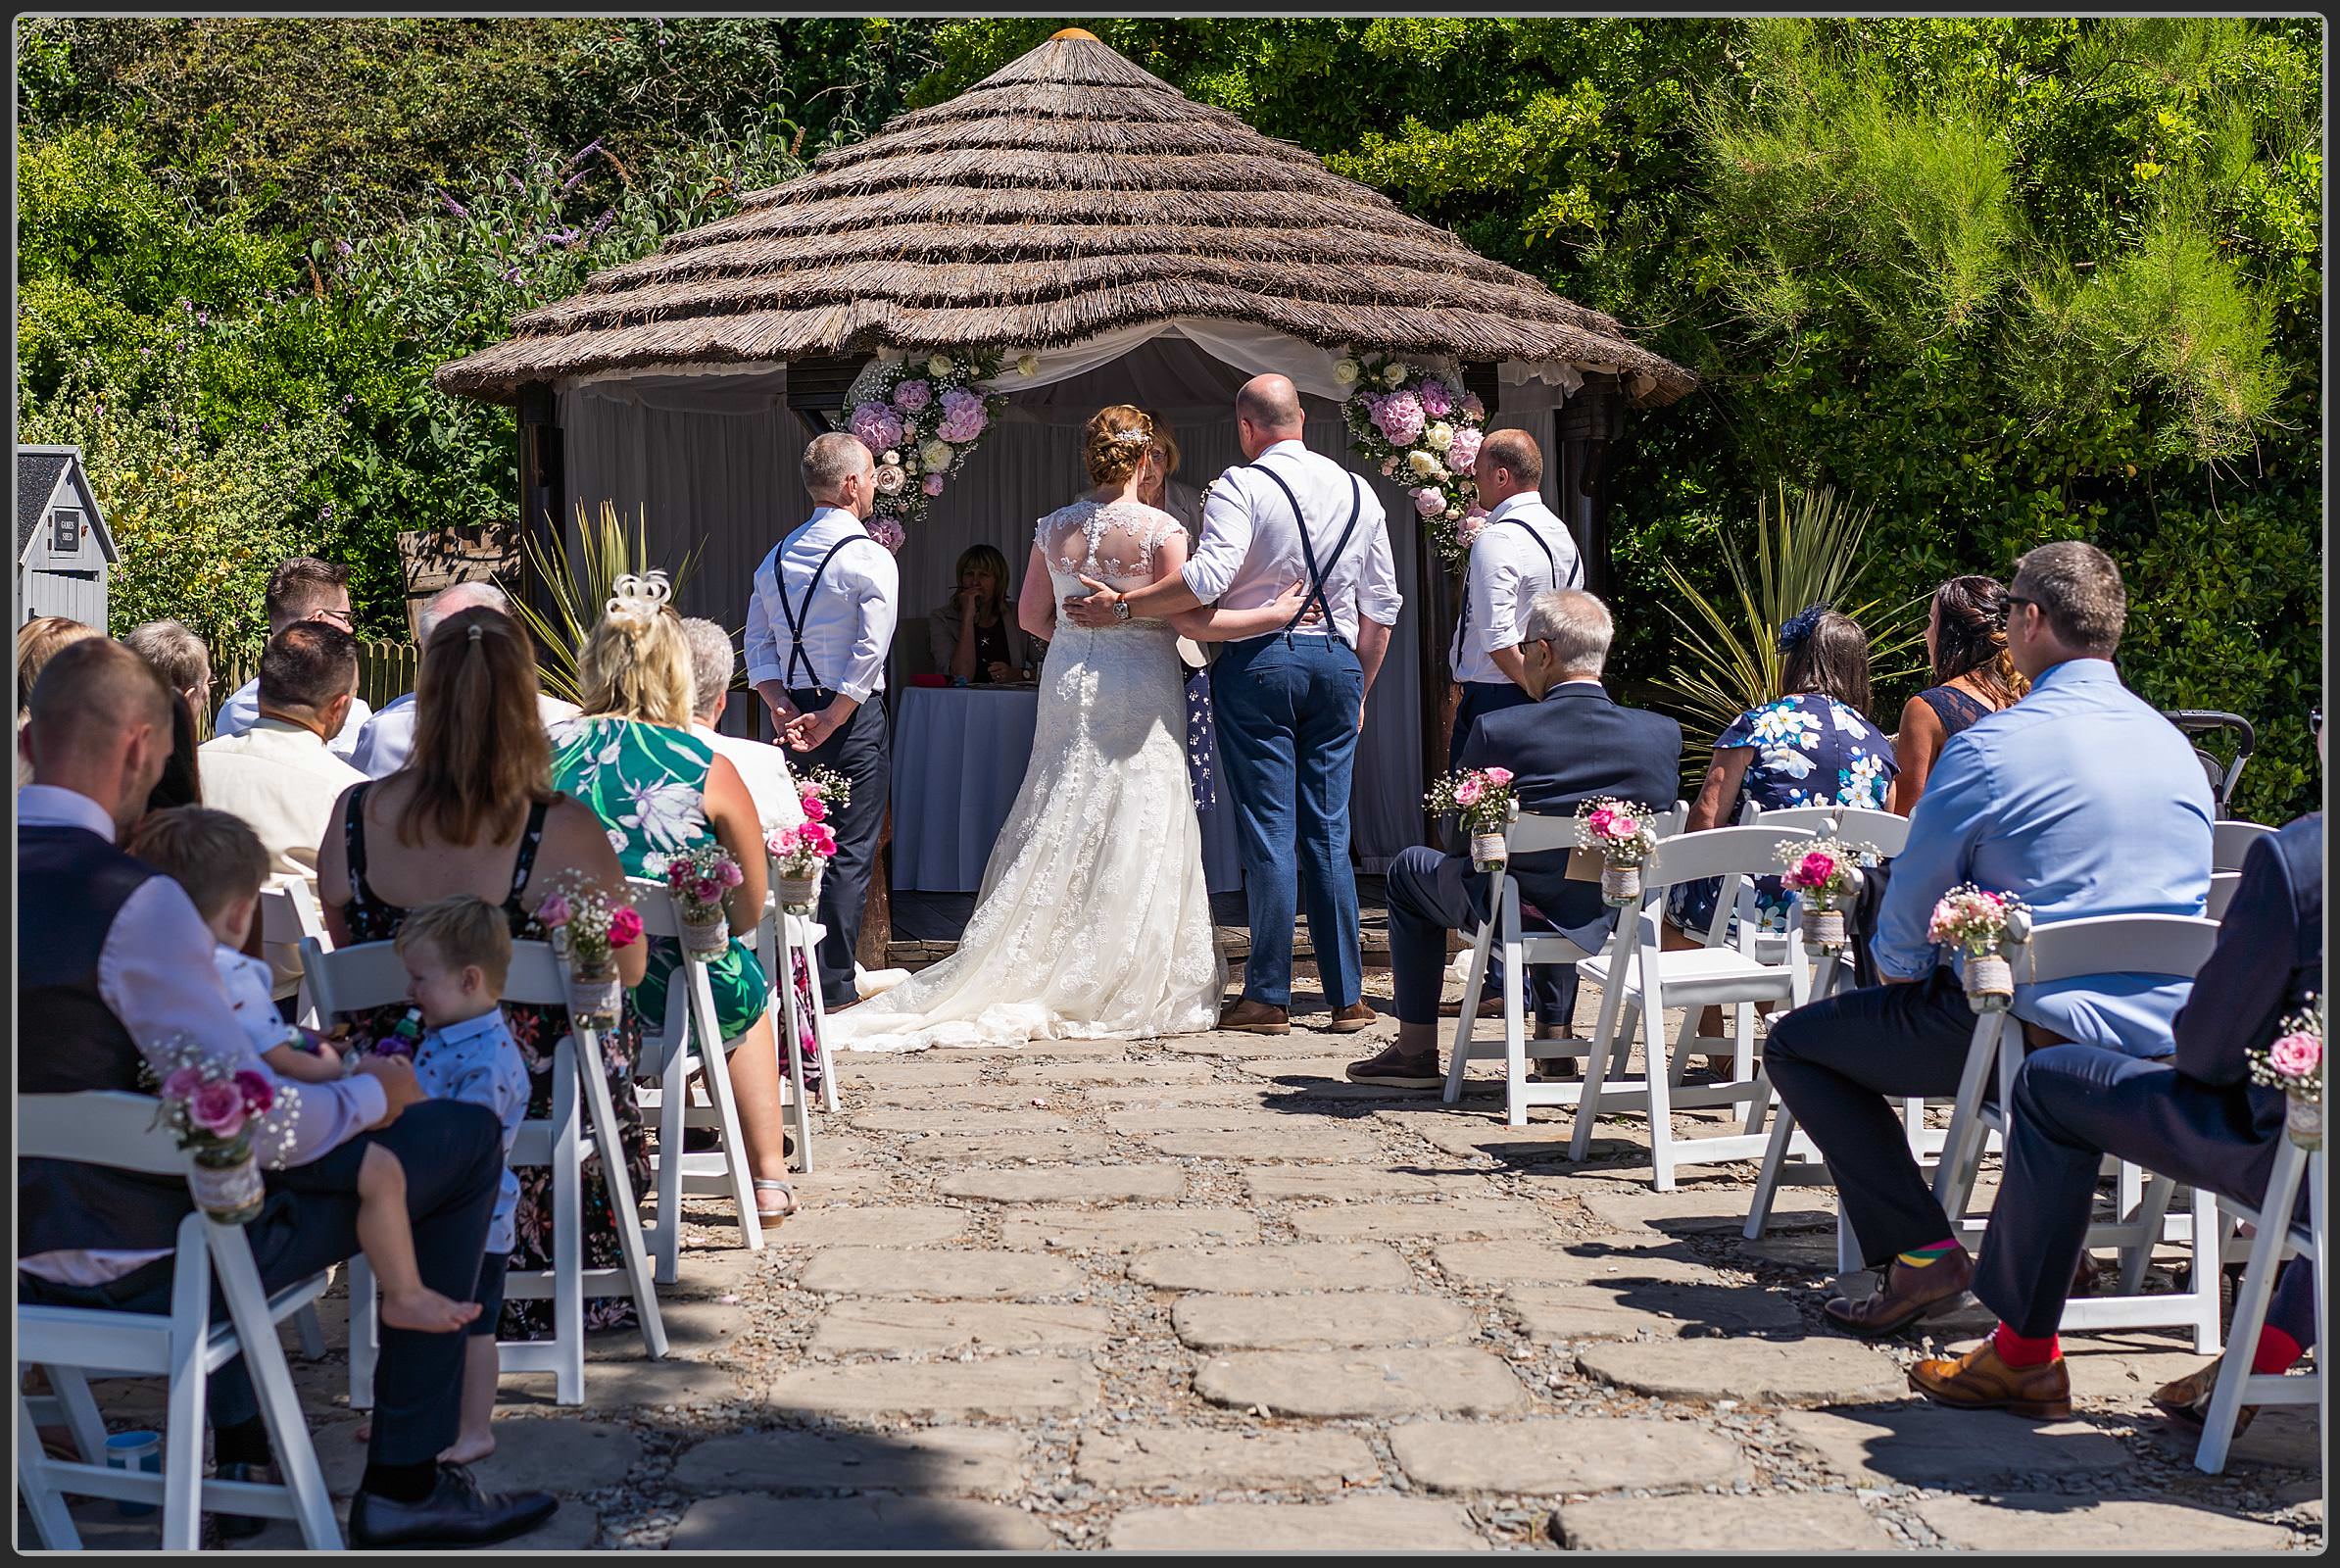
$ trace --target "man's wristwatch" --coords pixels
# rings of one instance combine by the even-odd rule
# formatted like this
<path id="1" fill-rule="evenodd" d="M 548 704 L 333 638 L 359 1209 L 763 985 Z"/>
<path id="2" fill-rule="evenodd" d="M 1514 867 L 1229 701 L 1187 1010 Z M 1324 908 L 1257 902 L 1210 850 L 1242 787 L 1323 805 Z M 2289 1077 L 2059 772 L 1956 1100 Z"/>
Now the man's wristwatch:
<path id="1" fill-rule="evenodd" d="M 1127 622 L 1131 617 L 1131 611 L 1126 597 L 1117 597 L 1111 608 L 1116 620 Z"/>

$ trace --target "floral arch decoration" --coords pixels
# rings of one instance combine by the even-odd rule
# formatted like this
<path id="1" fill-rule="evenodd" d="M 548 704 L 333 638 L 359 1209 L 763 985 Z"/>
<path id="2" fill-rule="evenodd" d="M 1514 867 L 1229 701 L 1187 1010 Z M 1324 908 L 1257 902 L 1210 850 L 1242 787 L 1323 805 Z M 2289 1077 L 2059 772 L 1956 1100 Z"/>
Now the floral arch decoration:
<path id="1" fill-rule="evenodd" d="M 1487 412 L 1481 398 L 1463 388 L 1458 370 L 1383 351 L 1352 352 L 1345 348 L 1335 351 L 1334 377 L 1347 392 L 1343 408 L 1354 450 L 1388 477 L 1404 485 L 1440 560 L 1459 567 L 1485 520 L 1473 476 Z"/>

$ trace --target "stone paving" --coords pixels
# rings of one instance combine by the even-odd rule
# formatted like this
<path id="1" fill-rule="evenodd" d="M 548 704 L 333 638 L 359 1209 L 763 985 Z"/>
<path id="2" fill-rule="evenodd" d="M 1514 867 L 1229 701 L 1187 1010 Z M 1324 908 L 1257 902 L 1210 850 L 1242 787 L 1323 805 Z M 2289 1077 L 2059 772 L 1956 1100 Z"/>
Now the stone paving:
<path id="1" fill-rule="evenodd" d="M 484 1485 L 550 1487 L 563 1505 L 527 1548 L 946 1549 L 2313 1549 L 2322 1529 L 2315 1413 L 2270 1409 L 2239 1444 L 2227 1476 L 2204 1478 L 2143 1396 L 2195 1361 L 2182 1338 L 2140 1331 L 2069 1341 L 2079 1407 L 2063 1423 L 1936 1410 L 1908 1395 L 1905 1365 L 1983 1328 L 1971 1314 L 1934 1339 L 1864 1347 L 1819 1326 L 1834 1258 L 1827 1189 L 1788 1190 L 1764 1244 L 1739 1240 L 1753 1167 L 1704 1169 L 1671 1195 L 1650 1190 L 1645 1136 L 1631 1117 L 1603 1123 L 1589 1165 L 1566 1162 L 1566 1111 L 1509 1129 L 1484 1076 L 1461 1107 L 1346 1085 L 1339 1064 L 1378 1048 L 1389 1025 L 1365 1035 L 1212 1036 L 1135 1044 L 1057 1043 L 1025 1052 L 846 1059 L 841 1116 L 818 1118 L 803 1212 L 749 1254 L 713 1200 L 691 1199 L 680 1283 L 662 1294 L 672 1354 L 651 1364 L 632 1335 L 596 1337 L 583 1411 L 556 1408 L 549 1377 L 507 1377 Z M 340 1350 L 294 1366 L 335 1494 L 346 1497 L 362 1467 Z M 114 1425 L 159 1425 L 158 1385 L 100 1385 Z M 135 1546 L 155 1528 L 83 1499 L 91 1546 Z M 1718 1130 L 1718 1116 L 1685 1114 L 1681 1136 Z M 342 1343 L 338 1286 L 325 1313 L 328 1341 Z M 257 1546 L 297 1544 L 289 1527 L 273 1525 Z"/>

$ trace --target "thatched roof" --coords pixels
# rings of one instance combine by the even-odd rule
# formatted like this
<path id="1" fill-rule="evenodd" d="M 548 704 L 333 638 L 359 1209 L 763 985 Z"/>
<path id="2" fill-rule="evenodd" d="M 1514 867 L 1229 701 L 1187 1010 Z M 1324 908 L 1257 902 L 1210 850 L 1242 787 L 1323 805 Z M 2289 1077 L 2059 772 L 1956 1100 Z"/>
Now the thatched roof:
<path id="1" fill-rule="evenodd" d="M 1090 35 L 1069 28 L 949 102 L 900 116 L 864 142 L 824 154 L 805 176 L 745 197 L 739 214 L 669 238 L 655 254 L 597 274 L 572 298 L 522 316 L 511 340 L 441 368 L 436 383 L 447 392 L 510 403 L 526 384 L 618 368 L 742 364 L 904 348 L 1000 348 L 1064 344 L 1134 323 L 1185 316 L 1255 322 L 1324 346 L 1346 343 L 1477 361 L 1557 362 L 1618 373 L 1637 404 L 1665 405 L 1696 384 L 1691 372 L 1632 343 L 1614 318 L 1572 304 L 1529 276 L 1477 255 L 1450 233 L 1409 218 L 1382 194 L 1333 173 L 1302 148 L 1262 135 L 1230 112 L 1194 103 Z"/>

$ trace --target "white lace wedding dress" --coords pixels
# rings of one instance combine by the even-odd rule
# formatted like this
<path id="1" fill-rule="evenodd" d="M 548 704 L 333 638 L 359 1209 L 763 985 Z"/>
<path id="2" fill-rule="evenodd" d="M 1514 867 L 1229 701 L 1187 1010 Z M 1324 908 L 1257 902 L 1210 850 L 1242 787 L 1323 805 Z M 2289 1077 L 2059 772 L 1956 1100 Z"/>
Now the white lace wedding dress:
<path id="1" fill-rule="evenodd" d="M 1060 618 L 1044 663 L 1033 752 L 1023 783 L 987 864 L 976 910 L 954 955 L 827 1021 L 831 1045 L 860 1052 L 905 1052 L 937 1047 L 999 1047 L 1050 1039 L 1129 1039 L 1204 1031 L 1214 1026 L 1225 974 L 1214 941 L 1185 750 L 1186 713 L 1175 631 L 1164 621 L 1139 619 L 1092 631 Z M 1035 534 L 1059 601 L 1084 594 L 1081 575 L 1127 590 L 1154 581 L 1154 550 L 1181 525 L 1168 514 L 1132 502 L 1083 501 L 1042 518 Z"/>

